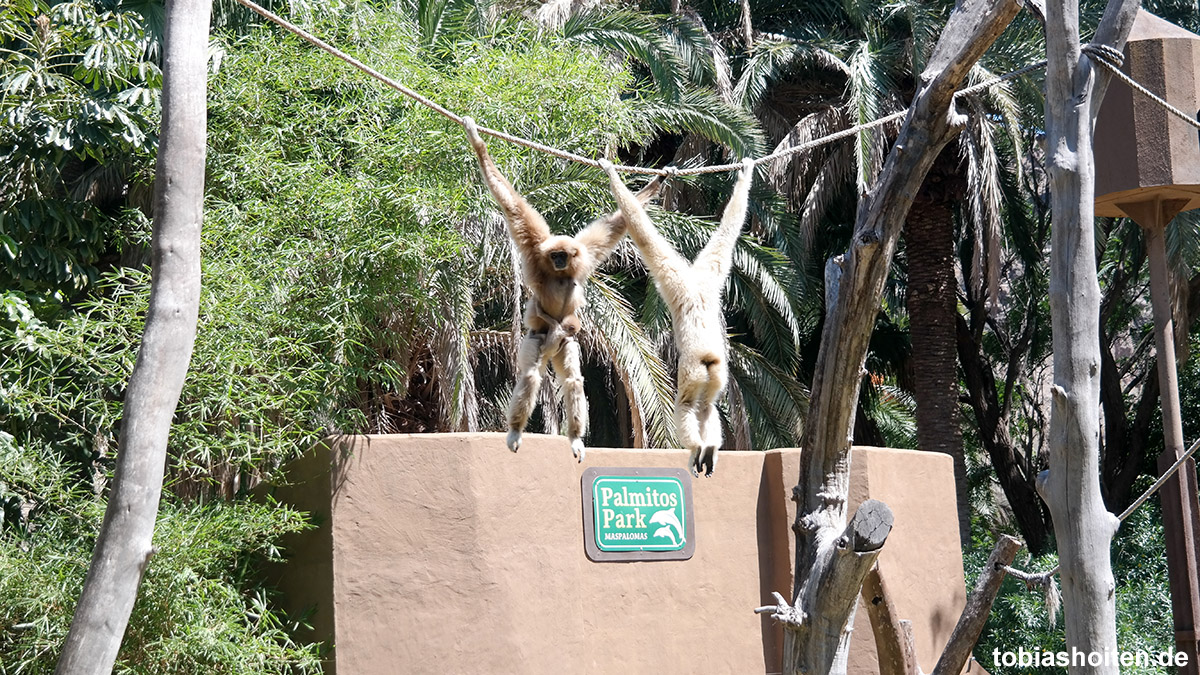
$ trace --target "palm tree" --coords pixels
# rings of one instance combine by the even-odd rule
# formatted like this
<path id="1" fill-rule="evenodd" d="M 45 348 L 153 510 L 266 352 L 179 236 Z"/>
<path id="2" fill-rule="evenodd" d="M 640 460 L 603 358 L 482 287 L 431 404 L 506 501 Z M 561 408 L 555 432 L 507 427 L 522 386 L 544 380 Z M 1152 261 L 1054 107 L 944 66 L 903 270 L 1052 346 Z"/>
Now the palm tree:
<path id="1" fill-rule="evenodd" d="M 960 401 L 957 361 L 958 284 L 956 278 L 956 215 L 964 221 L 963 231 L 973 233 L 969 263 L 962 266 L 970 297 L 979 299 L 987 313 L 996 312 L 999 275 L 1001 214 L 1006 205 L 1002 188 L 1005 166 L 1020 167 L 1020 161 L 1006 162 L 1003 156 L 1019 158 L 1022 154 L 1018 104 L 1009 88 L 1000 86 L 960 101 L 970 112 L 968 125 L 955 144 L 948 146 L 932 169 L 906 221 L 904 237 L 907 266 L 907 304 L 914 347 L 912 355 L 913 382 L 917 406 L 918 443 L 923 450 L 945 453 L 953 457 L 961 539 L 964 545 L 970 541 L 969 500 L 965 453 L 961 436 Z M 1004 44 L 974 68 L 971 79 L 979 81 L 1020 65 L 1005 59 Z M 1015 509 L 1040 513 L 1040 501 L 1032 491 L 1023 495 Z M 1045 536 L 1032 523 L 1045 519 L 1029 519 L 1028 538 L 1040 542 Z M 998 470 L 1005 464 L 993 461 Z"/>
<path id="2" fill-rule="evenodd" d="M 693 135 L 735 156 L 759 156 L 763 145 L 756 119 L 703 86 L 717 78 L 707 36 L 686 21 L 625 11 L 597 12 L 578 6 L 545 6 L 539 14 L 543 19 L 537 40 L 587 45 L 623 60 L 639 80 L 627 104 L 634 118 L 632 133 L 643 140 L 625 147 L 615 134 L 594 133 L 568 142 L 585 155 L 600 147 L 639 163 L 659 161 L 655 137 Z M 592 406 L 593 435 L 611 444 L 671 445 L 669 359 L 671 342 L 666 313 L 628 243 L 590 283 L 583 346 L 588 383 L 613 382 L 611 390 L 589 383 L 593 402 L 614 396 L 627 406 Z M 730 283 L 730 326 L 738 332 L 730 399 L 723 412 L 738 447 L 793 445 L 805 394 L 786 364 L 794 363 L 799 325 L 789 261 L 779 251 L 746 238 L 739 246 Z M 459 226 L 492 272 L 469 281 L 462 296 L 487 299 L 485 303 L 462 301 L 458 312 L 446 311 L 451 326 L 439 347 L 426 350 L 434 378 L 429 389 L 440 418 L 425 425 L 430 430 L 493 426 L 510 382 L 507 366 L 519 327 L 517 284 L 499 220 L 487 209 Z M 530 25 L 502 18 L 494 5 L 468 0 L 427 0 L 411 6 L 425 50 L 446 68 L 474 42 L 510 40 L 529 35 Z M 567 231 L 578 226 L 582 214 L 612 209 L 611 196 L 590 170 L 524 154 L 513 179 L 555 226 Z M 665 211 L 655 218 L 683 250 L 707 239 L 709 224 Z M 547 382 L 542 400 L 550 405 L 532 421 L 532 427 L 556 432 L 553 387 Z M 543 137 L 548 130 L 511 115 L 505 129 L 527 137 Z M 776 227 L 768 201 L 755 209 L 765 230 Z M 717 199 L 695 205 L 702 214 L 716 208 Z M 728 179 L 720 176 L 699 181 L 714 188 Z"/>
<path id="3" fill-rule="evenodd" d="M 726 7 L 697 2 L 696 9 L 709 23 L 712 34 L 726 38 L 734 74 L 733 96 L 761 119 L 777 149 L 793 147 L 904 108 L 949 4 L 916 0 L 887 4 L 864 0 L 754 8 L 755 41 L 739 53 L 736 37 L 741 19 Z M 1020 164 L 1001 158 L 1021 156 L 1014 92 L 1001 87 L 962 102 L 972 112 L 970 124 L 956 144 L 947 149 L 927 181 L 906 226 L 898 303 L 885 303 L 884 310 L 908 325 L 913 347 L 900 380 L 915 392 L 918 448 L 948 453 L 954 458 L 961 531 L 965 543 L 969 530 L 965 452 L 961 438 L 960 401 L 956 361 L 957 287 L 955 269 L 959 240 L 955 234 L 974 235 L 965 269 L 974 295 L 985 295 L 993 312 L 998 284 L 1002 167 Z M 860 132 L 848 140 L 828 144 L 796 154 L 771 168 L 773 183 L 788 202 L 798 222 L 791 249 L 780 245 L 813 274 L 827 254 L 842 250 L 853 205 L 875 176 L 889 141 L 899 127 L 897 122 Z M 1037 59 L 1030 48 L 1038 46 L 1026 26 L 1011 32 L 972 73 L 973 82 Z M 863 404 L 855 435 L 869 442 L 879 437 L 872 430 L 873 409 Z M 869 392 L 873 380 L 868 378 L 862 391 Z M 1034 497 L 1032 507 L 1040 513 L 1040 503 Z"/>

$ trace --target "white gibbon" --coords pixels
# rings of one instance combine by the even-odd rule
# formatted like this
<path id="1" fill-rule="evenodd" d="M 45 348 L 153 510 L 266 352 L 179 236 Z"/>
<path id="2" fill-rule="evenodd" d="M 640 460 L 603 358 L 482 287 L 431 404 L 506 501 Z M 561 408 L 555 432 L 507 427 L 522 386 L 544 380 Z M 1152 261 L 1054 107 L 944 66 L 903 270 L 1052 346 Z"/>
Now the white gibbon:
<path id="1" fill-rule="evenodd" d="M 690 452 L 689 468 L 695 477 L 704 468 L 706 477 L 713 474 L 722 440 L 722 431 L 715 401 L 726 386 L 728 377 L 728 349 L 721 314 L 722 292 L 732 264 L 732 252 L 746 217 L 749 191 L 754 173 L 754 162 L 745 158 L 733 192 L 725 208 L 719 225 L 707 244 L 690 264 L 660 235 L 639 201 L 629 191 L 611 164 L 601 159 L 601 166 L 609 175 L 613 193 L 628 225 L 628 230 L 672 315 L 674 338 L 678 353 L 677 382 L 674 417 L 678 439 Z"/>

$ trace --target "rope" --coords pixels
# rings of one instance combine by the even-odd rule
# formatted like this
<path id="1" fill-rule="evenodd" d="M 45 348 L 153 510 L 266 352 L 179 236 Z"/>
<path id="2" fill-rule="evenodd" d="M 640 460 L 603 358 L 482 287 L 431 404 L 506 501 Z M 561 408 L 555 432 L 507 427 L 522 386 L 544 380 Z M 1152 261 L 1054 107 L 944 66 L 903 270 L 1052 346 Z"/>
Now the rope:
<path id="1" fill-rule="evenodd" d="M 861 131 L 872 129 L 907 116 L 907 110 L 901 110 L 875 120 L 862 124 L 795 146 L 779 151 L 755 160 L 756 164 L 775 160 L 787 156 L 815 148 L 849 136 L 855 135 Z M 1003 75 L 998 76 L 956 92 L 955 97 L 974 94 L 1043 67 L 1047 64 L 1044 60 Z M 729 170 L 740 166 L 735 164 L 711 168 L 722 170 Z"/>
<path id="2" fill-rule="evenodd" d="M 235 0 L 241 5 L 407 97 L 457 123 L 462 125 L 463 117 L 374 69 L 356 58 L 313 35 L 295 24 L 249 0 Z M 755 165 L 769 162 L 813 149 L 905 117 L 908 110 L 902 110 L 878 119 L 851 127 L 753 160 Z M 599 161 L 504 132 L 483 127 L 477 127 L 481 133 L 567 160 L 598 168 Z M 613 168 L 622 172 L 670 177 L 709 174 L 740 170 L 743 164 L 735 163 L 680 169 L 671 166 L 664 169 L 618 165 Z M 1042 61 L 960 90 L 955 96 L 973 94 L 1042 67 L 1047 63 Z"/>
<path id="3" fill-rule="evenodd" d="M 1117 518 L 1123 523 L 1129 516 L 1158 490 L 1162 487 L 1169 478 L 1176 473 L 1179 468 L 1200 448 L 1200 439 L 1197 439 L 1183 455 L 1161 476 L 1157 479 L 1155 483 L 1140 496 Z"/>
<path id="4" fill-rule="evenodd" d="M 235 0 L 241 5 L 418 103 L 461 125 L 463 118 L 445 107 L 381 73 L 354 57 L 315 36 L 296 25 L 250 0 Z M 1130 86 L 1199 130 L 1200 122 L 1189 114 L 1175 107 L 1121 71 L 1124 54 L 1109 45 L 1090 43 L 1081 48 L 1083 53 Z M 907 110 L 901 110 L 878 119 L 851 127 L 753 160 L 755 165 L 762 164 L 807 151 L 901 119 L 907 115 Z M 599 161 L 504 132 L 484 127 L 477 127 L 481 133 L 567 160 L 598 168 Z M 671 177 L 719 173 L 737 170 L 742 167 L 741 162 L 683 169 L 672 167 L 664 169 L 618 165 L 613 167 L 622 172 Z M 1044 60 L 965 88 L 955 93 L 955 98 L 979 92 L 1046 66 Z"/>
<path id="5" fill-rule="evenodd" d="M 1091 58 L 1094 63 L 1102 66 L 1112 74 L 1132 88 L 1166 109 L 1170 113 L 1182 119 L 1195 128 L 1200 129 L 1200 122 L 1190 114 L 1177 108 L 1136 81 L 1122 70 L 1124 58 L 1122 53 L 1109 45 L 1090 43 L 1082 47 L 1082 52 Z"/>
<path id="6" fill-rule="evenodd" d="M 1138 508 L 1163 486 L 1166 481 L 1177 472 L 1180 467 L 1200 449 L 1200 439 L 1197 439 L 1182 456 L 1177 459 L 1170 468 L 1159 477 L 1152 486 L 1145 491 L 1118 516 L 1119 522 L 1123 522 Z M 1036 585 L 1045 588 L 1048 579 L 1059 571 L 1057 564 L 1053 569 L 1043 573 L 1026 573 L 1007 566 L 999 566 L 998 569 L 1002 569 L 1007 573 L 1024 582 L 1031 588 Z"/>
<path id="7" fill-rule="evenodd" d="M 1043 573 L 1026 573 L 1006 565 L 998 565 L 997 568 L 1025 583 L 1028 591 L 1039 589 L 1043 592 L 1045 605 L 1047 611 L 1048 627 L 1052 630 L 1056 629 L 1057 616 L 1061 601 L 1061 593 L 1053 576 L 1058 570 L 1057 565 L 1053 570 Z"/>

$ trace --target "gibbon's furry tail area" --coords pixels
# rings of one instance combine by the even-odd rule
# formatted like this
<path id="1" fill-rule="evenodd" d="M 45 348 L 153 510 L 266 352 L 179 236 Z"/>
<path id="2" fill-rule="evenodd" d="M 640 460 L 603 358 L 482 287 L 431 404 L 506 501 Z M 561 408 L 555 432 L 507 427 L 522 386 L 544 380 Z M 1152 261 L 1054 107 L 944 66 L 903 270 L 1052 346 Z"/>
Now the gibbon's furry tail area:
<path id="1" fill-rule="evenodd" d="M 503 213 L 519 259 L 523 282 L 529 294 L 523 318 L 526 332 L 519 346 L 515 368 L 516 382 L 507 415 L 508 431 L 506 443 L 514 453 L 520 448 L 523 431 L 532 412 L 541 383 L 549 364 L 553 366 L 564 401 L 564 423 L 574 456 L 583 461 L 585 450 L 582 438 L 587 429 L 588 413 L 581 370 L 580 348 L 575 336 L 582 325 L 577 313 L 584 305 L 583 285 L 596 267 L 608 257 L 626 232 L 625 216 L 619 211 L 597 218 L 573 237 L 552 234 L 544 219 L 500 172 L 490 155 L 474 121 L 464 117 L 463 124 L 472 148 L 477 154 L 483 179 Z M 634 199 L 640 204 L 650 201 L 662 183 L 661 177 L 651 182 Z"/>
<path id="2" fill-rule="evenodd" d="M 731 267 L 733 249 L 746 217 L 749 191 L 754 173 L 754 161 L 745 158 L 733 191 L 719 225 L 707 244 L 690 264 L 658 232 L 639 201 L 630 193 L 611 164 L 601 159 L 601 166 L 609 175 L 613 193 L 628 224 L 628 230 L 671 313 L 676 346 L 679 354 L 674 419 L 679 442 L 690 451 L 689 468 L 695 477 L 703 469 L 707 477 L 713 474 L 722 440 L 722 431 L 715 402 L 726 386 L 728 378 L 726 337 L 721 317 L 721 295 Z"/>

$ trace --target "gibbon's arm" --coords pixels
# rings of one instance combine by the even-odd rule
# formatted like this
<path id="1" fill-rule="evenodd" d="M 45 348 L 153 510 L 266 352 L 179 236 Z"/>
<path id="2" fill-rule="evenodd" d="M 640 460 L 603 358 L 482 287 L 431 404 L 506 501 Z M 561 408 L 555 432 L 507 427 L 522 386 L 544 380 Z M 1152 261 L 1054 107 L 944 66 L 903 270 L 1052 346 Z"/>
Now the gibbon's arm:
<path id="1" fill-rule="evenodd" d="M 723 284 L 730 270 L 733 250 L 745 220 L 748 206 L 748 193 L 753 181 L 754 163 L 750 158 L 743 159 L 742 168 L 730 199 L 725 208 L 718 228 L 709 241 L 697 256 L 692 268 L 701 273 L 703 278 L 718 280 Z"/>
<path id="2" fill-rule="evenodd" d="M 600 160 L 601 168 L 608 173 L 613 193 L 627 223 L 629 234 L 639 249 L 643 260 L 652 275 L 658 283 L 674 286 L 684 284 L 688 262 L 677 253 L 673 247 L 657 230 L 642 206 L 624 184 L 612 164 L 605 160 Z"/>
<path id="3" fill-rule="evenodd" d="M 587 248 L 595 265 L 602 263 L 611 253 L 626 233 L 627 221 L 622 211 L 619 209 L 610 214 L 596 219 L 578 233 L 575 237 L 578 243 Z M 654 198 L 664 181 L 665 176 L 657 176 L 634 196 L 638 203 L 644 205 Z"/>
<path id="4" fill-rule="evenodd" d="M 470 142 L 478 157 L 483 178 L 504 214 L 512 236 L 524 255 L 528 255 L 542 243 L 552 235 L 544 220 L 500 172 L 490 155 L 473 119 L 465 116 L 463 124 Z"/>

